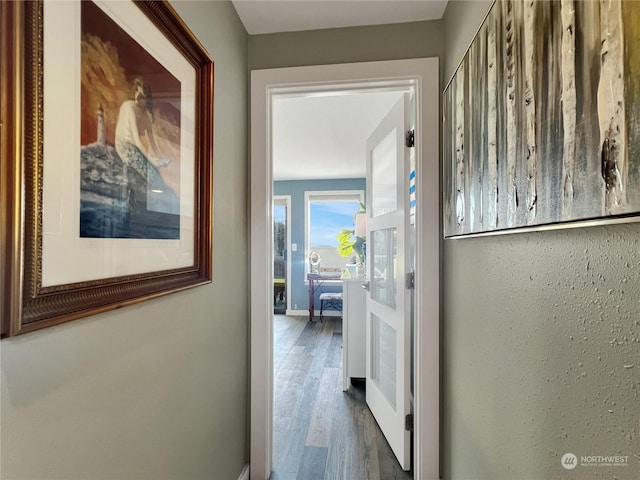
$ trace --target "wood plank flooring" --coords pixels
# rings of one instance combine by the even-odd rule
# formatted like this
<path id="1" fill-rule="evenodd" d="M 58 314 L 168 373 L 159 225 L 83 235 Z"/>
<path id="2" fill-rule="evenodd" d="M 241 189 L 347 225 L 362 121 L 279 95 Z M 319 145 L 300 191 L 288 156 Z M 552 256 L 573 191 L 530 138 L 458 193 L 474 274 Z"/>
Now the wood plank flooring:
<path id="1" fill-rule="evenodd" d="M 310 322 L 307 317 L 288 317 L 276 314 L 274 321 L 274 441 L 272 480 L 410 480 L 412 474 L 401 470 L 387 442 L 365 403 L 364 381 L 356 381 L 347 392 L 342 392 L 342 327 L 340 317 L 326 317 L 322 323 L 318 320 Z"/>

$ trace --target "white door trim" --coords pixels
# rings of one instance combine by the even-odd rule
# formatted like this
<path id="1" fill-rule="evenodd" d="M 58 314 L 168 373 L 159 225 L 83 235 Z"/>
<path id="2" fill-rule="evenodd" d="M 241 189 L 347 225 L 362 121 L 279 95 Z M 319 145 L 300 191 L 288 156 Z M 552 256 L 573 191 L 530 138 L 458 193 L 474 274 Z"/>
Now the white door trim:
<path id="1" fill-rule="evenodd" d="M 345 90 L 393 88 L 398 86 L 415 85 L 417 94 L 416 117 L 416 244 L 414 378 L 414 478 L 422 480 L 437 480 L 439 476 L 439 365 L 440 274 L 439 113 L 439 66 L 437 58 L 418 59 L 319 66 L 256 70 L 251 72 L 251 180 L 250 184 L 251 206 L 251 256 L 250 295 L 251 299 L 250 450 L 251 480 L 268 480 L 271 472 L 272 445 L 273 373 L 273 301 L 269 286 L 273 283 L 271 258 L 272 254 L 272 150 L 270 134 L 271 99 L 274 94 Z"/>

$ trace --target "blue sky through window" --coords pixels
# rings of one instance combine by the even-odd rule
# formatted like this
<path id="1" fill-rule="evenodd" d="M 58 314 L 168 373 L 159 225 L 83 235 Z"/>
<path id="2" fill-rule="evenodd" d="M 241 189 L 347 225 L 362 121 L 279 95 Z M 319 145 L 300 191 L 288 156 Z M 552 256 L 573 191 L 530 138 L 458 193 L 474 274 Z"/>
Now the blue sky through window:
<path id="1" fill-rule="evenodd" d="M 336 237 L 342 228 L 354 228 L 353 215 L 360 210 L 358 201 L 311 201 L 310 206 L 310 244 L 314 247 L 338 247 L 338 241 Z"/>
<path id="2" fill-rule="evenodd" d="M 274 205 L 273 210 L 273 217 L 275 222 L 285 222 L 286 218 L 286 206 L 284 205 Z"/>

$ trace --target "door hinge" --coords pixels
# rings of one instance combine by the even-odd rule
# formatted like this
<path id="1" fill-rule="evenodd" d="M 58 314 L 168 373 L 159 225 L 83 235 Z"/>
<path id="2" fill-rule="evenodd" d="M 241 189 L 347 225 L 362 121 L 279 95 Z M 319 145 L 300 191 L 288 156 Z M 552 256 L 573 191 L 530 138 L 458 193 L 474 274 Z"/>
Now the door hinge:
<path id="1" fill-rule="evenodd" d="M 414 425 L 414 418 L 413 414 L 407 414 L 405 418 L 405 430 L 409 431 L 413 431 Z"/>
<path id="2" fill-rule="evenodd" d="M 409 149 L 410 148 L 415 146 L 415 130 L 411 130 L 406 133 L 406 145 Z"/>
<path id="3" fill-rule="evenodd" d="M 406 287 L 406 289 L 413 290 L 415 287 L 415 274 L 413 271 L 411 272 L 406 273 L 405 283 Z"/>

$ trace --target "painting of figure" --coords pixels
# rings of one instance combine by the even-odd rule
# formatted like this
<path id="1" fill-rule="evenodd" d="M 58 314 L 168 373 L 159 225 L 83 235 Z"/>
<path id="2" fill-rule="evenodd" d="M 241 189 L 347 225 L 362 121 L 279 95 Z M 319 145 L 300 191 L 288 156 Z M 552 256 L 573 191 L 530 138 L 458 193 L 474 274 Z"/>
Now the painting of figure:
<path id="1" fill-rule="evenodd" d="M 81 3 L 81 126 L 80 237 L 105 238 L 180 239 L 180 113 L 181 91 L 180 82 L 150 53 L 141 46 L 97 5 L 89 0 Z"/>

